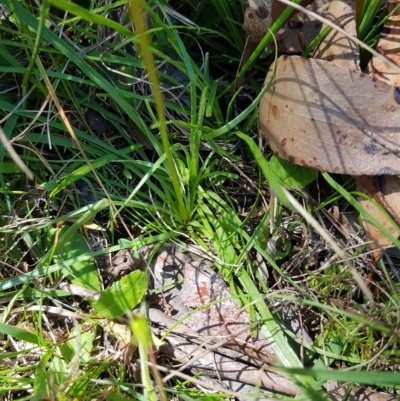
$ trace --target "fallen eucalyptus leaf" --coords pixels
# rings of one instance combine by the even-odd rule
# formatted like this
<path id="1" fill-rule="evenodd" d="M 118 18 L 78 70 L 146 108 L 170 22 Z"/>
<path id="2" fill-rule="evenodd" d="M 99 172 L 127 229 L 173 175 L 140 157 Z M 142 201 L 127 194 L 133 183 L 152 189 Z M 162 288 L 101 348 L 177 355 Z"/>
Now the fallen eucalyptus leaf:
<path id="1" fill-rule="evenodd" d="M 238 68 L 238 72 L 248 60 L 264 36 L 273 24 L 280 16 L 287 6 L 277 0 L 246 0 L 245 5 L 244 22 L 242 26 L 244 31 L 248 33 L 248 35 Z M 306 42 L 309 42 L 318 34 L 321 27 L 321 23 L 303 14 L 299 16 L 294 9 L 290 18 L 282 27 L 276 37 L 279 51 L 284 52 L 298 53 L 302 50 L 297 36 L 300 32 L 304 35 Z M 315 0 L 302 0 L 299 4 L 305 7 L 313 3 Z M 316 0 L 317 5 L 313 10 L 315 11 L 323 5 L 327 0 Z M 238 81 L 235 87 L 235 91 L 244 84 L 244 75 Z M 271 41 L 267 46 L 273 49 L 275 48 L 275 43 Z"/>
<path id="2" fill-rule="evenodd" d="M 394 217 L 399 214 L 400 209 L 398 200 L 400 189 L 400 180 L 398 176 L 382 175 L 384 176 L 354 176 L 355 184 L 358 191 L 368 195 L 377 202 L 380 206 Z M 328 36 L 323 40 L 313 57 L 329 61 L 335 64 L 352 69 L 360 70 L 359 65 L 360 54 L 358 48 L 343 33 L 332 30 Z M 333 0 L 330 4 L 327 18 L 345 30 L 348 34 L 356 36 L 356 24 L 354 16 L 354 4 L 341 0 Z M 370 242 L 369 246 L 372 251 L 372 260 L 376 263 L 392 242 L 382 231 L 361 215 L 362 222 L 367 236 Z M 377 205 L 368 199 L 360 196 L 359 202 L 372 218 L 378 222 L 395 237 L 399 234 L 398 230 Z M 377 47 L 383 54 L 389 50 L 395 50 L 395 35 L 391 34 L 391 40 L 383 39 L 385 45 L 380 47 L 382 40 L 380 40 Z M 378 74 L 388 71 L 388 67 L 379 60 L 376 66 L 381 67 L 385 66 L 383 71 L 375 70 L 374 77 L 378 79 L 383 78 L 385 74 Z M 385 25 L 387 31 L 396 32 L 391 25 L 393 22 L 390 18 Z M 386 83 L 396 84 L 390 80 L 398 75 L 392 73 Z M 393 2 L 387 6 L 394 8 Z M 377 58 L 373 57 L 372 62 Z M 392 58 L 393 62 L 397 58 Z"/>
<path id="3" fill-rule="evenodd" d="M 334 64 L 360 71 L 359 62 L 359 49 L 342 33 L 333 29 L 320 44 L 314 53 L 314 57 L 319 59 L 328 61 Z M 330 4 L 326 18 L 343 28 L 350 35 L 357 36 L 353 5 L 349 5 L 347 2 L 339 0 L 333 0 Z M 361 216 L 362 222 L 367 236 L 370 241 L 369 246 L 373 250 L 372 255 L 373 261 L 377 261 L 382 255 L 386 247 L 392 244 L 390 240 L 380 229 L 369 222 L 365 217 Z M 354 176 L 355 185 L 358 191 L 368 195 L 379 203 L 379 197 L 380 191 L 378 183 L 378 177 L 370 176 Z M 360 203 L 367 212 L 393 234 L 394 227 L 375 203 L 359 195 L 358 199 Z M 397 179 L 397 176 L 382 176 L 382 178 L 392 178 Z"/>
<path id="4" fill-rule="evenodd" d="M 184 273 L 184 284 L 174 289 L 169 286 L 164 295 L 177 308 L 174 312 L 174 318 L 154 308 L 149 308 L 149 320 L 154 324 L 170 330 L 160 351 L 178 359 L 183 364 L 180 368 L 193 369 L 205 376 L 215 377 L 247 383 L 292 396 L 300 391 L 297 385 L 284 376 L 277 374 L 269 367 L 280 359 L 274 350 L 276 343 L 276 337 L 265 338 L 261 332 L 253 336 L 248 329 L 250 322 L 250 317 L 247 311 L 241 308 L 221 276 L 211 269 L 212 263 L 206 259 L 193 247 L 189 247 L 187 254 L 180 252 L 177 246 L 167 243 L 162 246 L 149 265 L 155 280 L 154 285 L 171 283 Z M 349 400 L 394 401 L 395 397 L 377 393 L 361 387 L 354 386 L 350 393 L 345 395 Z M 347 389 L 336 382 L 328 381 L 323 387 L 329 395 L 329 399 L 336 401 L 342 400 Z M 171 276 L 172 271 L 179 276 L 175 278 Z M 187 318 L 180 322 L 182 316 Z"/>
<path id="5" fill-rule="evenodd" d="M 300 165 L 334 173 L 357 175 L 400 175 L 400 133 L 398 117 L 400 110 L 400 90 L 365 74 L 321 60 L 305 59 L 298 56 L 284 57 L 278 59 L 275 79 L 270 89 L 261 101 L 259 116 L 259 129 L 273 151 L 283 158 Z M 271 78 L 272 68 L 266 77 L 266 83 Z"/>
<path id="6" fill-rule="evenodd" d="M 342 33 L 336 30 L 332 29 L 315 51 L 313 57 L 317 59 L 325 60 L 345 67 L 359 69 L 359 50 L 357 45 Z M 357 33 L 354 12 L 354 2 L 350 2 L 353 4 L 348 4 L 348 2 L 337 0 L 332 0 L 329 6 L 328 12 L 325 18 L 339 26 L 345 30 L 349 34 L 356 37 Z"/>
<path id="7" fill-rule="evenodd" d="M 398 201 L 400 190 L 400 178 L 397 176 L 384 176 L 378 177 L 362 176 L 356 178 L 356 187 L 358 191 L 367 194 L 386 210 L 392 217 L 400 216 L 400 203 Z M 377 262 L 381 256 L 392 243 L 392 242 L 379 228 L 372 224 L 365 218 L 361 217 L 363 225 L 370 243 L 369 245 L 372 250 L 372 261 Z M 372 202 L 364 198 L 360 198 L 359 202 L 370 215 L 379 222 L 395 237 L 399 236 L 399 231 L 378 207 Z"/>
<path id="8" fill-rule="evenodd" d="M 386 57 L 400 67 L 400 2 L 397 0 L 389 0 L 387 6 L 387 12 L 392 15 L 387 20 L 382 31 L 381 37 L 377 45 L 376 51 L 377 50 Z M 389 65 L 385 63 L 379 58 L 373 57 L 370 62 L 369 66 L 369 70 L 375 78 L 381 79 L 388 83 L 392 84 L 394 86 L 400 86 L 400 75 L 396 72 Z"/>
<path id="9" fill-rule="evenodd" d="M 372 197 L 386 212 L 390 214 L 399 226 L 400 208 L 400 176 L 382 176 L 380 177 L 360 177 L 355 180 L 357 190 L 365 193 Z M 377 45 L 377 50 L 396 64 L 400 66 L 400 0 L 390 0 L 387 5 L 387 12 L 392 14 L 387 20 L 384 26 L 381 37 Z M 363 218 L 363 226 L 370 241 L 370 247 L 372 250 L 372 258 L 376 263 L 392 242 L 381 230 Z M 400 75 L 380 59 L 374 56 L 370 61 L 369 68 L 373 77 L 383 81 L 396 87 L 400 86 Z M 378 207 L 367 199 L 361 198 L 360 203 L 368 213 L 378 221 L 395 237 L 399 237 L 399 231 Z M 397 6 L 397 12 L 393 12 Z"/>

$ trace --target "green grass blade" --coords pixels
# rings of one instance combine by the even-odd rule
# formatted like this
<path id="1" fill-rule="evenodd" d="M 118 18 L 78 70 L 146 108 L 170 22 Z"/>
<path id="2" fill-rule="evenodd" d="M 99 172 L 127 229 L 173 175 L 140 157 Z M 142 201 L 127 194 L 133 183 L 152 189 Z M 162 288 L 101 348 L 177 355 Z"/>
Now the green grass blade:
<path id="1" fill-rule="evenodd" d="M 0 323 L 0 332 L 4 334 L 8 335 L 12 337 L 32 344 L 38 345 L 42 345 L 43 343 L 43 339 L 41 339 L 35 334 L 19 328 L 14 326 L 2 323 Z"/>

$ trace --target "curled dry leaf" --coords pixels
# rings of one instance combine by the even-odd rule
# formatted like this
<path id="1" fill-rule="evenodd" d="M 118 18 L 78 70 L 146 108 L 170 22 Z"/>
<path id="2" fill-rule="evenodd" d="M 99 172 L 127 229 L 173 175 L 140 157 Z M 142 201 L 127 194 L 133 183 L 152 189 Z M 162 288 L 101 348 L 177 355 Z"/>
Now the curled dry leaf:
<path id="1" fill-rule="evenodd" d="M 347 37 L 337 30 L 332 29 L 326 37 L 320 44 L 314 53 L 313 57 L 319 59 L 327 61 L 349 68 L 359 69 L 359 53 L 358 46 Z M 349 34 L 356 37 L 357 33 L 354 12 L 354 4 L 353 0 L 350 5 L 346 2 L 337 0 L 332 0 L 329 6 L 328 12 L 325 18 L 334 23 L 343 29 Z"/>
<path id="2" fill-rule="evenodd" d="M 399 199 L 400 189 L 400 178 L 397 176 L 361 176 L 356 178 L 356 187 L 358 191 L 367 194 L 386 210 L 394 219 L 399 226 L 400 208 L 400 203 Z M 392 245 L 392 241 L 376 227 L 363 217 L 362 218 L 363 225 L 370 243 L 373 261 L 378 261 L 388 246 Z M 399 231 L 374 203 L 364 198 L 360 198 L 359 202 L 367 212 L 384 226 L 395 238 L 399 236 Z"/>
<path id="3" fill-rule="evenodd" d="M 400 216 L 399 196 L 400 190 L 400 177 L 384 175 L 382 176 L 354 176 L 357 190 L 368 195 L 381 206 L 396 220 L 396 216 Z M 319 47 L 325 50 L 317 52 L 314 56 L 345 67 L 359 69 L 358 61 L 359 57 L 358 50 L 351 41 L 341 33 L 333 30 Z M 400 62 L 398 53 L 400 49 L 398 36 L 399 18 L 393 12 L 399 0 L 388 2 L 387 9 L 393 15 L 386 21 L 384 32 L 389 33 L 380 39 L 377 48 L 381 53 L 387 56 L 394 62 Z M 353 7 L 344 1 L 334 0 L 330 5 L 328 15 L 332 21 L 343 28 L 348 34 L 356 36 L 356 30 L 353 12 Z M 377 261 L 382 255 L 387 247 L 393 242 L 379 229 L 362 217 L 363 225 L 370 243 L 373 261 Z M 379 58 L 373 57 L 370 64 L 370 70 L 374 71 L 373 77 L 395 86 L 399 83 L 399 75 Z M 399 234 L 397 229 L 374 203 L 360 196 L 358 201 L 368 213 L 379 222 L 396 238 Z"/>
<path id="4" fill-rule="evenodd" d="M 248 35 L 239 65 L 238 72 L 249 58 L 261 40 L 275 21 L 287 6 L 277 0 L 246 0 L 245 7 L 243 29 Z M 309 42 L 317 35 L 321 27 L 320 23 L 304 15 L 296 16 L 297 11 L 294 9 L 292 17 L 281 29 L 277 37 L 278 49 L 282 52 L 289 52 L 293 53 L 302 51 L 297 36 L 300 32 L 304 35 L 306 41 Z M 241 77 L 235 86 L 235 90 L 243 85 L 245 77 Z M 300 4 L 305 7 L 313 3 L 315 0 L 303 0 Z M 316 0 L 316 7 L 320 8 L 328 0 Z M 268 46 L 274 47 L 272 41 Z"/>
<path id="5" fill-rule="evenodd" d="M 311 15 L 304 14 L 299 12 L 299 13 L 292 15 L 290 19 L 284 24 L 278 32 L 277 38 L 278 50 L 283 53 L 288 54 L 300 54 L 305 48 L 321 31 L 322 23 L 316 19 Z M 324 13 L 324 6 L 328 0 L 317 0 L 307 6 L 308 10 L 316 12 L 323 15 Z M 307 4 L 303 4 L 304 7 Z"/>
<path id="6" fill-rule="evenodd" d="M 261 101 L 259 115 L 259 129 L 273 151 L 283 158 L 297 164 L 328 172 L 355 175 L 400 175 L 400 142 L 398 118 L 400 111 L 400 90 L 365 74 L 324 61 L 292 56 L 278 58 L 276 74 L 270 89 Z M 271 70 L 266 77 L 266 85 L 272 77 Z"/>
<path id="7" fill-rule="evenodd" d="M 357 190 L 368 195 L 373 199 L 395 218 L 400 215 L 400 204 L 399 200 L 400 180 L 398 176 L 354 176 L 355 183 Z M 332 30 L 315 52 L 314 57 L 351 69 L 359 69 L 359 50 L 343 33 Z M 327 18 L 344 29 L 348 34 L 356 36 L 356 25 L 354 17 L 354 3 L 349 1 L 333 0 L 330 4 Z M 380 39 L 377 48 L 381 53 L 389 56 L 393 62 L 400 61 L 399 56 L 395 56 L 392 52 L 398 53 L 398 47 L 399 39 L 396 35 L 399 22 L 397 16 L 393 15 L 387 21 L 384 30 L 390 34 Z M 363 225 L 370 243 L 373 261 L 377 261 L 392 242 L 384 233 L 362 216 Z M 385 227 L 394 237 L 398 237 L 398 230 L 374 203 L 363 197 L 359 197 L 359 202 L 368 213 Z M 379 58 L 372 57 L 370 69 L 375 71 L 373 77 L 395 86 L 398 75 Z M 388 2 L 388 13 L 392 13 L 399 0 Z"/>
<path id="8" fill-rule="evenodd" d="M 233 298 L 232 293 L 221 275 L 217 274 L 212 268 L 213 263 L 203 257 L 192 252 L 183 253 L 173 244 L 164 244 L 157 253 L 155 257 L 149 265 L 152 278 L 152 284 L 155 288 L 168 286 L 184 278 L 184 283 L 165 292 L 165 299 L 173 310 L 173 315 L 178 318 L 185 316 L 184 324 L 206 338 L 213 336 L 225 339 L 224 346 L 239 351 L 255 364 L 267 363 L 272 365 L 281 363 L 274 349 L 261 333 L 257 336 L 251 334 L 250 325 L 250 317 L 247 311 L 241 309 L 237 300 Z M 221 299 L 217 304 L 204 307 L 205 304 Z M 200 308 L 195 314 L 190 314 L 195 308 Z"/>
<path id="9" fill-rule="evenodd" d="M 245 5 L 244 21 L 243 26 L 244 31 L 248 33 L 250 41 L 255 42 L 257 44 L 263 37 L 271 26 L 273 22 L 275 22 L 287 6 L 277 0 L 246 0 Z M 303 20 L 294 20 L 292 24 L 286 23 L 290 26 L 283 29 L 293 32 L 293 28 L 297 28 L 303 32 L 304 30 L 304 22 L 310 20 L 305 16 Z M 319 23 L 313 26 L 311 24 L 306 26 L 307 36 L 314 37 L 321 27 Z M 290 51 L 300 51 L 297 40 L 297 46 L 293 47 L 288 45 L 283 41 L 278 49 L 282 51 L 287 51 L 290 46 Z M 303 0 L 300 3 L 304 8 L 314 2 L 314 0 Z M 293 14 L 298 13 L 294 9 Z M 291 38 L 287 39 L 291 42 Z"/>
<path id="10" fill-rule="evenodd" d="M 387 6 L 387 10 L 390 16 L 385 23 L 380 39 L 377 45 L 377 50 L 386 57 L 400 67 L 400 2 L 397 0 L 389 0 Z M 381 79 L 386 82 L 398 87 L 400 86 L 400 74 L 391 67 L 385 63 L 380 58 L 374 57 L 370 60 L 369 70 L 375 78 Z"/>

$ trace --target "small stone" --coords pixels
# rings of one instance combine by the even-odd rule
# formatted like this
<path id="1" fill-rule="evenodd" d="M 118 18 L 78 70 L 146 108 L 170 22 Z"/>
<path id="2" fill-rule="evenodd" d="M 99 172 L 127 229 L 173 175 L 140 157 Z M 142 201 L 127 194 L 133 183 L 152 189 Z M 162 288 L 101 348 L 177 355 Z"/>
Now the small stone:
<path id="1" fill-rule="evenodd" d="M 107 125 L 106 121 L 102 115 L 96 111 L 92 109 L 88 109 L 85 116 L 87 122 L 93 133 L 97 135 L 101 135 L 105 133 L 107 130 Z"/>

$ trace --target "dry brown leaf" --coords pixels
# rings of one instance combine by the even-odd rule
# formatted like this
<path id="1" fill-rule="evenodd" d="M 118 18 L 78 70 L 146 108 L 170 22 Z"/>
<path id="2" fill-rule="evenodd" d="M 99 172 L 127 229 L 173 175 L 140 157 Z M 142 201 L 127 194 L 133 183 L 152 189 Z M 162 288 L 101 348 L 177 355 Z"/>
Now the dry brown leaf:
<path id="1" fill-rule="evenodd" d="M 282 3 L 277 0 L 274 0 L 272 5 L 271 14 L 272 20 L 275 21 L 281 14 L 287 6 L 286 4 Z M 314 2 L 314 0 L 302 0 L 300 3 L 301 6 L 306 7 L 310 4 Z"/>
<path id="2" fill-rule="evenodd" d="M 278 48 L 279 51 L 286 54 L 300 54 L 304 49 L 300 40 L 300 34 L 303 38 L 306 47 L 319 33 L 323 24 L 312 16 L 300 12 L 298 13 L 294 13 L 291 17 L 281 28 L 278 32 L 277 38 Z M 325 6 L 328 0 L 316 0 L 313 2 L 306 2 L 303 6 L 308 4 L 307 9 L 323 16 L 325 15 Z"/>
<path id="3" fill-rule="evenodd" d="M 168 300 L 176 319 L 186 315 L 184 324 L 205 337 L 219 336 L 219 339 L 225 338 L 225 346 L 238 351 L 252 359 L 254 365 L 256 359 L 262 363 L 277 364 L 281 362 L 269 342 L 260 332 L 259 337 L 252 335 L 250 328 L 250 317 L 247 311 L 241 309 L 238 301 L 234 299 L 226 300 L 202 309 L 205 304 L 221 299 L 232 298 L 233 295 L 223 278 L 212 269 L 213 263 L 204 258 L 204 253 L 197 255 L 192 252 L 183 253 L 173 244 L 164 244 L 159 250 L 149 266 L 153 288 L 166 287 L 171 287 L 171 284 L 184 279 L 182 286 L 171 288 L 165 295 L 165 300 Z M 186 316 L 196 308 L 200 308 L 196 313 Z M 194 250 L 190 246 L 189 250 Z"/>
<path id="4" fill-rule="evenodd" d="M 332 30 L 319 47 L 314 54 L 315 58 L 322 59 L 347 68 L 359 70 L 359 52 L 357 47 L 343 33 Z M 331 21 L 343 28 L 348 34 L 356 36 L 356 25 L 354 15 L 354 2 L 351 6 L 346 1 L 334 0 L 330 4 L 327 18 Z M 391 245 L 390 239 L 377 228 L 362 217 L 362 222 L 372 250 L 372 258 L 375 262 L 381 257 L 387 246 Z M 357 190 L 368 195 L 379 203 L 384 200 L 384 196 L 381 192 L 378 182 L 378 178 L 373 176 L 354 176 L 355 183 Z M 395 236 L 395 229 L 378 207 L 371 201 L 363 197 L 359 197 L 359 202 L 368 213 L 377 220 Z M 382 176 L 385 181 L 398 180 L 397 176 Z"/>
<path id="5" fill-rule="evenodd" d="M 162 346 L 160 350 L 178 359 L 190 368 L 202 372 L 203 375 L 247 383 L 289 395 L 298 394 L 299 388 L 284 375 L 268 370 L 269 364 L 277 362 L 277 356 L 273 350 L 270 341 L 260 333 L 253 337 L 246 328 L 250 320 L 247 312 L 240 309 L 239 304 L 234 300 L 228 287 L 217 273 L 207 266 L 213 265 L 206 260 L 190 252 L 183 254 L 173 244 L 165 244 L 157 257 L 150 265 L 156 277 L 161 275 L 158 269 L 179 272 L 184 271 L 184 285 L 171 298 L 180 298 L 181 303 L 193 312 L 192 308 L 199 308 L 196 313 L 188 316 L 186 307 L 176 315 L 176 319 L 180 319 L 182 312 L 186 318 L 182 324 L 176 325 L 177 321 L 155 309 L 149 309 L 149 318 L 152 323 L 172 329 L 167 339 L 173 347 Z M 396 397 L 355 386 L 347 396 L 353 401 L 394 401 Z M 330 381 L 323 386 L 333 401 L 342 400 L 347 389 L 336 382 Z M 218 299 L 226 299 L 218 304 L 201 309 L 201 307 Z M 251 360 L 250 364 L 243 363 Z M 237 335 L 231 336 L 236 331 Z"/>
<path id="6" fill-rule="evenodd" d="M 257 360 L 271 365 L 275 365 L 280 363 L 278 356 L 268 340 L 259 331 L 256 336 L 251 334 L 250 325 L 250 317 L 248 311 L 241 309 L 239 303 L 236 299 L 232 299 L 233 295 L 223 278 L 216 275 L 214 271 L 199 263 L 187 263 L 185 266 L 185 280 L 181 290 L 180 297 L 184 305 L 192 309 L 200 308 L 209 303 L 221 299 L 227 299 L 217 304 L 201 309 L 186 319 L 185 324 L 204 336 L 220 338 L 222 336 L 226 338 L 226 346 L 241 352 L 246 355 Z"/>
<path id="7" fill-rule="evenodd" d="M 355 176 L 354 179 L 357 190 L 366 194 L 372 198 L 393 216 L 400 216 L 399 209 L 398 194 L 400 190 L 400 180 L 398 176 Z M 359 50 L 345 35 L 338 31 L 332 30 L 322 43 L 314 54 L 315 58 L 322 59 L 347 68 L 359 70 Z M 356 25 L 354 15 L 354 2 L 338 0 L 333 0 L 330 4 L 327 18 L 344 29 L 348 34 L 356 36 Z M 372 250 L 372 260 L 377 262 L 387 248 L 393 243 L 388 237 L 362 216 L 362 222 Z M 394 237 L 398 237 L 398 231 L 374 203 L 363 197 L 359 197 L 359 202 L 368 213 L 385 227 Z M 391 38 L 385 38 L 378 43 L 378 49 L 383 53 L 387 50 L 395 50 L 398 45 L 395 37 L 392 33 Z M 396 32 L 392 23 L 397 20 L 392 17 L 385 26 L 387 32 Z M 396 84 L 391 79 L 398 77 L 389 69 L 390 75 L 387 79 L 387 83 Z M 385 73 L 388 67 L 380 60 L 375 64 L 380 67 L 385 66 Z M 373 77 L 383 78 L 385 74 L 378 74 L 376 69 Z M 393 2 L 387 6 L 390 13 L 394 8 Z M 397 60 L 392 54 L 392 61 Z"/>
<path id="8" fill-rule="evenodd" d="M 204 338 L 200 338 L 197 332 L 184 324 L 177 325 L 177 321 L 170 317 L 165 316 L 161 311 L 151 308 L 149 311 L 149 318 L 152 322 L 172 330 L 168 337 L 169 347 L 167 343 L 160 347 L 160 351 L 184 363 L 187 369 L 193 370 L 202 374 L 202 378 L 207 377 L 213 377 L 223 381 L 227 380 L 249 384 L 256 387 L 293 396 L 299 393 L 299 389 L 292 381 L 282 374 L 270 371 L 267 366 L 259 367 L 244 362 L 240 355 L 227 355 L 225 351 L 221 346 L 214 349 L 213 344 L 208 343 L 205 348 L 196 344 L 204 342 Z"/>
<path id="9" fill-rule="evenodd" d="M 320 44 L 314 53 L 314 58 L 332 62 L 337 65 L 340 65 L 349 68 L 359 69 L 359 53 L 358 46 L 347 37 L 336 30 L 332 29 L 325 39 Z M 348 2 L 338 0 L 334 0 L 330 3 L 328 12 L 325 18 L 342 28 L 349 34 L 356 37 L 357 35 L 356 24 L 354 14 L 354 4 L 353 0 L 350 5 Z"/>
<path id="10" fill-rule="evenodd" d="M 270 89 L 261 101 L 259 116 L 259 129 L 273 151 L 283 158 L 300 165 L 334 173 L 357 175 L 400 175 L 400 132 L 398 118 L 400 110 L 400 88 L 395 88 L 365 74 L 319 60 L 307 59 L 296 56 L 278 58 L 276 75 Z M 271 78 L 271 69 L 266 78 L 266 84 Z"/>
<path id="11" fill-rule="evenodd" d="M 148 267 L 151 274 L 152 288 L 170 288 L 164 292 L 164 298 L 176 319 L 185 318 L 183 324 L 176 329 L 183 330 L 186 337 L 167 336 L 167 341 L 174 347 L 167 350 L 170 354 L 188 363 L 187 368 L 200 370 L 206 376 L 234 380 L 253 385 L 259 384 L 262 388 L 293 395 L 298 392 L 298 387 L 284 375 L 262 370 L 261 366 L 282 364 L 269 340 L 260 332 L 253 335 L 250 329 L 250 317 L 247 311 L 241 310 L 238 302 L 233 299 L 233 295 L 223 278 L 212 269 L 213 263 L 206 259 L 204 253 L 190 247 L 188 252 L 182 253 L 177 245 L 166 243 L 159 249 Z M 151 322 L 168 324 L 171 319 L 164 313 L 152 310 L 149 316 Z M 226 299 L 216 304 L 204 308 L 204 305 L 219 299 Z M 172 283 L 180 282 L 183 277 L 185 281 L 182 285 L 171 287 Z"/>
<path id="12" fill-rule="evenodd" d="M 385 209 L 392 217 L 400 216 L 400 204 L 399 200 L 400 186 L 400 180 L 398 176 L 383 176 L 379 177 L 365 176 L 359 176 L 356 181 L 356 187 L 358 191 L 367 194 Z M 370 223 L 366 219 L 362 217 L 362 222 L 368 238 L 371 241 L 369 245 L 373 251 L 372 254 L 373 261 L 378 261 L 388 246 L 392 245 L 392 241 L 376 227 Z M 399 232 L 374 203 L 364 198 L 360 198 L 359 202 L 370 215 L 377 220 L 395 237 L 399 237 Z"/>
<path id="13" fill-rule="evenodd" d="M 247 61 L 272 24 L 279 16 L 286 6 L 277 0 L 246 0 L 244 17 L 243 30 L 249 34 L 246 42 L 238 68 L 238 72 Z M 291 20 L 287 21 L 284 27 L 281 29 L 277 38 L 279 51 L 284 52 L 288 51 L 293 52 L 297 52 L 301 51 L 299 41 L 297 37 L 298 32 L 303 32 L 307 42 L 311 41 L 318 33 L 321 27 L 320 22 L 310 19 L 306 16 L 298 17 L 294 15 Z M 235 86 L 235 90 L 243 85 L 244 77 L 241 77 Z M 315 1 L 313 0 L 303 0 L 300 4 L 305 7 Z M 318 0 L 317 3 L 327 0 Z M 298 13 L 294 9 L 293 14 Z M 294 40 L 291 38 L 296 37 Z"/>
<path id="14" fill-rule="evenodd" d="M 389 0 L 387 6 L 388 12 L 393 14 L 388 19 L 385 24 L 376 50 L 382 54 L 397 65 L 400 66 L 400 2 L 397 0 Z M 373 57 L 369 65 L 369 69 L 374 77 L 381 79 L 394 86 L 400 86 L 400 75 L 380 59 L 376 57 Z M 397 11 L 393 12 L 397 6 Z"/>
<path id="15" fill-rule="evenodd" d="M 400 176 L 383 176 L 381 177 L 360 177 L 355 180 L 357 190 L 368 194 L 390 214 L 399 225 L 400 213 Z M 395 63 L 400 66 L 400 0 L 390 0 L 387 5 L 388 13 L 393 13 L 386 22 L 380 39 L 377 46 L 377 50 Z M 367 235 L 370 241 L 370 248 L 373 250 L 372 257 L 374 261 L 378 261 L 388 246 L 392 245 L 392 241 L 376 227 L 370 223 L 365 218 L 361 218 Z M 369 69 L 372 73 L 372 76 L 396 87 L 400 85 L 400 75 L 380 59 L 373 56 L 369 65 Z M 399 237 L 399 231 L 373 203 L 361 197 L 360 203 L 369 214 L 377 220 L 395 237 Z M 393 12 L 397 6 L 396 12 Z"/>

